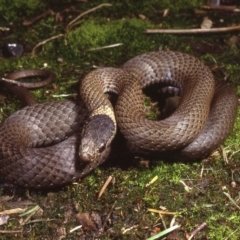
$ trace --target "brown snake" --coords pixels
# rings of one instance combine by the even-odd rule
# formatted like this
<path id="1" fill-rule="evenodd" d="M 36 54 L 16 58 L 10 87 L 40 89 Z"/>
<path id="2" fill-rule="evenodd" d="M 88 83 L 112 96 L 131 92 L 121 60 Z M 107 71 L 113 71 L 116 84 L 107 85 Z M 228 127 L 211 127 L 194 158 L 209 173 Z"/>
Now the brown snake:
<path id="1" fill-rule="evenodd" d="M 195 58 L 183 53 L 167 51 L 160 51 L 140 55 L 130 60 L 120 68 L 104 68 L 90 72 L 83 80 L 81 84 L 81 96 L 86 104 L 88 111 L 82 102 L 65 101 L 36 104 L 24 108 L 11 115 L 3 124 L 0 129 L 0 173 L 7 181 L 24 187 L 41 188 L 66 184 L 85 175 L 105 160 L 109 154 L 111 142 L 116 132 L 116 125 L 112 106 L 104 93 L 112 92 L 119 95 L 115 108 L 115 113 L 118 127 L 126 139 L 132 152 L 139 155 L 157 155 L 161 153 L 167 158 L 192 160 L 205 158 L 222 143 L 231 131 L 235 118 L 237 106 L 237 97 L 233 90 L 225 84 L 215 83 L 211 71 Z M 158 83 L 162 86 L 173 86 L 180 89 L 181 99 L 179 106 L 171 116 L 161 121 L 151 121 L 146 119 L 143 107 L 142 88 Z M 9 78 L 15 79 L 10 74 Z"/>

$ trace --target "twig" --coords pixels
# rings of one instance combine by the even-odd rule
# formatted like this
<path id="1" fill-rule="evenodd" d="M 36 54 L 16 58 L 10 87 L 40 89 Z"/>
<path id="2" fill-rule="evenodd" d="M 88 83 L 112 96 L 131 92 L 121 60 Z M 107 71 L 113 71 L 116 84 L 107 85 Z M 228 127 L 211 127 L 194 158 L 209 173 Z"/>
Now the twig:
<path id="1" fill-rule="evenodd" d="M 186 183 L 182 180 L 179 181 L 182 185 L 183 183 L 184 189 L 186 192 L 191 192 L 192 189 L 194 189 L 186 185 Z"/>
<path id="2" fill-rule="evenodd" d="M 145 187 L 147 187 L 151 185 L 158 180 L 158 176 L 155 176 L 152 180 L 145 185 Z"/>
<path id="3" fill-rule="evenodd" d="M 60 37 L 66 37 L 66 36 L 72 27 L 80 23 L 78 22 L 77 22 L 80 18 L 102 7 L 108 6 L 112 6 L 112 4 L 111 4 L 105 3 L 107 4 L 101 4 L 98 6 L 88 10 L 84 12 L 79 15 L 68 24 L 65 29 L 65 34 L 62 34 L 56 35 L 44 40 L 36 45 L 33 49 L 31 53 L 32 56 L 35 56 L 35 52 L 38 47 L 43 45 L 47 43 L 48 42 Z"/>
<path id="4" fill-rule="evenodd" d="M 75 97 L 78 95 L 75 93 L 72 93 L 68 94 L 61 94 L 57 95 L 53 95 L 51 96 L 55 98 L 64 97 Z"/>
<path id="5" fill-rule="evenodd" d="M 133 226 L 126 229 L 124 227 L 120 230 L 122 230 L 122 234 L 124 234 L 132 230 L 133 229 L 137 228 L 139 226 L 137 225 L 133 225 Z"/>
<path id="6" fill-rule="evenodd" d="M 0 31 L 10 31 L 10 28 L 4 27 L 0 27 Z"/>
<path id="7" fill-rule="evenodd" d="M 44 222 L 57 221 L 57 219 L 35 219 L 21 224 L 22 225 L 32 224 L 33 223 Z"/>
<path id="8" fill-rule="evenodd" d="M 88 49 L 87 51 L 95 51 L 105 49 L 111 48 L 118 47 L 124 44 L 122 43 L 118 43 L 114 44 L 101 47 Z"/>
<path id="9" fill-rule="evenodd" d="M 202 6 L 202 9 L 209 10 L 218 10 L 223 11 L 234 12 L 238 12 L 236 13 L 240 12 L 240 9 L 235 6 L 231 6 L 217 5 L 212 5 L 208 6 Z"/>
<path id="10" fill-rule="evenodd" d="M 108 185 L 109 185 L 113 178 L 114 177 L 110 176 L 108 178 L 101 189 L 98 195 L 98 200 L 100 198 L 106 189 Z"/>
<path id="11" fill-rule="evenodd" d="M 112 6 L 112 4 L 104 3 L 106 4 L 101 4 L 96 7 L 95 7 L 84 12 L 79 15 L 75 18 L 68 24 L 66 28 L 66 32 L 68 32 L 72 27 L 76 25 L 78 20 L 82 17 L 88 14 L 89 13 L 90 13 L 97 10 L 98 9 L 102 7 L 111 6 Z"/>
<path id="12" fill-rule="evenodd" d="M 204 29 L 147 29 L 145 32 L 145 33 L 152 34 L 166 33 L 169 34 L 195 34 L 212 33 L 221 33 L 225 32 L 238 31 L 240 30 L 240 26 L 238 25 L 239 26 L 229 27 L 218 28 Z"/>
<path id="13" fill-rule="evenodd" d="M 79 226 L 74 227 L 76 228 L 70 229 L 69 233 L 71 233 L 83 227 L 81 226 L 83 225 L 79 225 Z"/>
<path id="14" fill-rule="evenodd" d="M 46 39 L 43 41 L 37 44 L 33 49 L 31 53 L 32 56 L 35 56 L 35 52 L 37 48 L 47 43 L 48 42 L 60 37 L 63 37 L 65 35 L 63 34 L 58 34 L 60 35 L 56 35 L 47 39 Z"/>
<path id="15" fill-rule="evenodd" d="M 193 231 L 189 233 L 189 237 L 186 239 L 190 240 L 200 231 L 208 225 L 206 224 L 208 223 L 204 222 L 194 230 Z"/>
<path id="16" fill-rule="evenodd" d="M 41 14 L 30 20 L 25 20 L 23 23 L 24 26 L 28 26 L 33 24 L 37 21 L 48 16 L 53 14 L 53 11 L 50 9 L 48 9 L 48 10 Z"/>
<path id="17" fill-rule="evenodd" d="M 235 232 L 236 232 L 240 229 L 238 228 L 234 231 L 226 238 L 223 240 L 228 240 L 231 236 L 235 234 Z"/>
<path id="18" fill-rule="evenodd" d="M 224 195 L 228 197 L 228 198 L 234 206 L 236 206 L 240 211 L 240 208 L 236 203 L 232 197 L 231 197 L 229 193 L 225 192 L 223 192 Z"/>
<path id="19" fill-rule="evenodd" d="M 164 215 L 176 215 L 181 213 L 179 212 L 172 212 L 161 210 L 160 210 L 149 208 L 147 210 L 154 213 L 158 213 Z"/>
<path id="20" fill-rule="evenodd" d="M 110 217 L 110 216 L 112 213 L 117 202 L 118 201 L 115 201 L 112 206 L 105 219 L 100 230 L 99 231 L 99 232 L 103 232 L 104 229 L 106 225 L 108 220 Z"/>
<path id="21" fill-rule="evenodd" d="M 225 163 L 228 164 L 229 163 L 225 149 L 221 146 L 220 146 L 218 150 L 221 155 L 222 156 Z"/>
<path id="22" fill-rule="evenodd" d="M 7 214 L 8 215 L 13 214 L 22 213 L 26 211 L 26 209 L 18 208 L 14 208 L 16 209 L 5 210 L 0 212 L 0 215 L 6 215 Z"/>
<path id="23" fill-rule="evenodd" d="M 11 233 L 9 234 L 21 233 L 24 231 L 22 230 L 0 230 L 0 233 Z"/>

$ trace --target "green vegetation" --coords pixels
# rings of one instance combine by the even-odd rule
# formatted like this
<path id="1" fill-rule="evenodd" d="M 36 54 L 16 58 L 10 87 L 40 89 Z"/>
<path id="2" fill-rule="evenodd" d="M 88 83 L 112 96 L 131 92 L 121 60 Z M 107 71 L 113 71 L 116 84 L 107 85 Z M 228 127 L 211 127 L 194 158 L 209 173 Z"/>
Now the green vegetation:
<path id="1" fill-rule="evenodd" d="M 71 232 L 70 230 L 81 224 L 75 220 L 75 214 L 79 212 L 96 213 L 100 216 L 105 227 L 99 239 L 146 239 L 169 227 L 172 220 L 181 226 L 175 233 L 176 239 L 186 239 L 186 236 L 204 222 L 208 225 L 196 235 L 196 239 L 240 239 L 239 218 L 239 197 L 240 117 L 239 112 L 233 131 L 223 146 L 229 162 L 225 163 L 220 154 L 198 163 L 171 163 L 164 161 L 147 162 L 148 159 L 136 160 L 121 159 L 117 162 L 108 162 L 93 172 L 79 183 L 70 185 L 54 192 L 43 192 L 29 191 L 34 203 L 30 206 L 23 205 L 19 207 L 30 209 L 39 205 L 43 212 L 34 214 L 26 225 L 20 225 L 19 221 L 25 220 L 26 216 L 10 215 L 9 223 L 0 225 L 0 239 L 56 239 L 65 236 L 65 239 L 97 238 L 97 233 L 92 230 L 81 229 Z M 56 98 L 52 96 L 68 93 L 76 93 L 76 83 L 95 66 L 119 66 L 132 57 L 145 52 L 161 49 L 168 49 L 186 52 L 195 55 L 212 68 L 218 80 L 227 80 L 236 87 L 239 96 L 240 50 L 236 42 L 229 45 L 229 39 L 238 33 L 207 35 L 148 35 L 143 32 L 148 28 L 198 28 L 205 16 L 211 18 L 216 26 L 220 26 L 219 19 L 224 18 L 224 24 L 238 24 L 237 17 L 232 14 L 224 15 L 217 12 L 206 12 L 195 14 L 193 10 L 201 6 L 205 1 L 172 1 L 166 0 L 132 1 L 128 0 L 106 1 L 45 1 L 33 0 L 29 1 L 17 0 L 12 2 L 0 1 L 0 27 L 10 27 L 12 31 L 3 31 L 0 40 L 1 45 L 5 42 L 19 42 L 24 45 L 25 53 L 20 57 L 6 59 L 0 56 L 0 76 L 17 69 L 34 68 L 46 68 L 56 73 L 57 77 L 55 83 L 33 92 L 39 101 L 54 101 L 62 97 Z M 13 193 L 9 190 L 0 190 L 1 210 L 13 209 L 16 202 L 27 199 L 25 191 L 18 189 Z M 21 106 L 16 99 L 2 91 L 0 85 L 0 122 Z M 68 30 L 67 25 L 80 14 L 103 3 L 112 3 L 112 7 L 102 7 L 80 18 L 77 24 Z M 22 25 L 23 21 L 32 19 L 50 8 L 54 13 L 26 27 Z M 97 199 L 98 193 L 109 175 L 115 179 L 109 185 L 101 198 Z M 33 57 L 32 50 L 37 44 L 60 34 L 62 35 L 46 42 L 37 48 Z M 165 210 L 177 214 L 157 214 L 147 209 Z M 21 229 L 21 233 L 1 233 L 2 230 L 10 231 Z M 3 196 L 15 196 L 10 200 L 5 202 Z M 169 7 L 169 15 L 163 18 L 163 13 Z M 156 175 L 158 179 L 150 185 L 146 186 Z M 229 193 L 236 205 L 224 194 Z M 155 117 L 153 113 L 149 113 L 150 119 Z M 146 103 L 151 107 L 150 101 L 146 98 Z M 114 47 L 106 47 L 121 43 Z M 2 99 L 2 94 L 8 98 Z"/>
<path id="2" fill-rule="evenodd" d="M 9 23 L 16 23 L 16 22 L 24 20 L 26 18 L 33 16 L 36 12 L 37 9 L 41 11 L 42 10 L 44 10 L 46 6 L 39 0 L 19 1 L 19 0 L 11 2 L 10 4 L 10 2 L 6 0 L 2 0 L 0 5 L 0 9 L 1 17 Z"/>

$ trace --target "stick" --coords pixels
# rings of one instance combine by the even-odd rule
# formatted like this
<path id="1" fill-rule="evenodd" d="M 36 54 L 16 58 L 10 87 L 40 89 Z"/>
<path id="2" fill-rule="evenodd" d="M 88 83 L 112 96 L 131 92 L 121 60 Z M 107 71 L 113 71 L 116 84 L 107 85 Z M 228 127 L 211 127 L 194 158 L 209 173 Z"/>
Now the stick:
<path id="1" fill-rule="evenodd" d="M 208 225 L 206 224 L 208 223 L 204 222 L 189 234 L 190 236 L 189 235 L 188 240 L 190 240 L 200 231 Z"/>
<path id="2" fill-rule="evenodd" d="M 108 185 L 109 185 L 113 178 L 114 177 L 110 176 L 108 178 L 101 189 L 98 195 L 98 200 L 100 198 L 106 189 Z"/>
<path id="3" fill-rule="evenodd" d="M 87 14 L 97 10 L 98 9 L 102 7 L 111 6 L 113 5 L 111 4 L 105 3 L 104 5 L 104 3 L 99 5 L 98 6 L 88 10 L 82 13 L 71 21 L 67 26 L 66 28 L 66 32 L 67 32 L 75 25 L 76 25 L 78 20 L 85 15 L 87 15 Z"/>
<path id="4" fill-rule="evenodd" d="M 237 13 L 240 12 L 240 9 L 235 6 L 231 6 L 217 5 L 211 5 L 209 6 L 202 6 L 202 9 L 209 10 L 218 10 L 222 11 L 235 12 Z"/>
<path id="5" fill-rule="evenodd" d="M 65 35 L 63 34 L 58 34 L 60 35 L 56 35 L 47 39 L 46 39 L 43 41 L 37 44 L 33 49 L 31 53 L 32 56 L 35 56 L 35 52 L 38 47 L 43 45 L 50 41 L 51 41 L 57 38 L 62 37 Z"/>
<path id="6" fill-rule="evenodd" d="M 50 9 L 47 10 L 47 11 L 37 16 L 30 20 L 24 20 L 23 25 L 26 26 L 32 25 L 34 23 L 43 18 L 47 18 L 46 17 L 53 14 L 53 11 Z"/>
<path id="7" fill-rule="evenodd" d="M 0 31 L 10 31 L 10 28 L 4 27 L 0 27 Z"/>
<path id="8" fill-rule="evenodd" d="M 95 7 L 84 12 L 79 15 L 75 18 L 66 26 L 65 30 L 65 34 L 60 34 L 56 35 L 44 40 L 36 45 L 32 50 L 31 54 L 33 58 L 35 56 L 35 52 L 38 47 L 43 45 L 47 43 L 48 42 L 60 37 L 66 37 L 66 36 L 72 27 L 78 24 L 79 24 L 78 20 L 85 15 L 94 11 L 102 7 L 108 6 L 112 6 L 112 4 L 107 4 L 101 4 L 96 7 Z"/>
<path id="9" fill-rule="evenodd" d="M 6 233 L 10 234 L 21 233 L 24 231 L 22 230 L 0 230 L 0 233 Z"/>
<path id="10" fill-rule="evenodd" d="M 219 33 L 235 31 L 240 31 L 240 25 L 232 27 L 215 28 L 207 29 L 148 29 L 144 32 L 146 33 L 151 34 L 167 33 L 168 34 L 195 34 L 212 33 Z"/>

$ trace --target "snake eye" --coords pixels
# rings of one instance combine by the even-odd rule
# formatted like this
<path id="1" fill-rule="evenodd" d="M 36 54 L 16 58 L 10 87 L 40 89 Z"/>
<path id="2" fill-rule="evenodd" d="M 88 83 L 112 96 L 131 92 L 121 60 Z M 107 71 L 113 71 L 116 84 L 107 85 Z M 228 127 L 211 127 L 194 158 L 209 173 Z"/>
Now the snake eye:
<path id="1" fill-rule="evenodd" d="M 100 153 L 104 151 L 105 149 L 105 145 L 106 144 L 102 143 L 99 148 L 98 151 Z"/>

